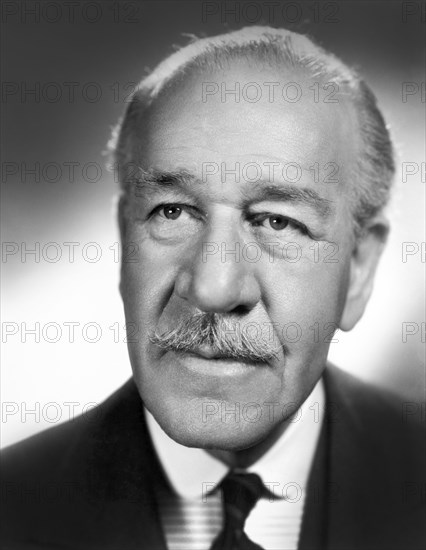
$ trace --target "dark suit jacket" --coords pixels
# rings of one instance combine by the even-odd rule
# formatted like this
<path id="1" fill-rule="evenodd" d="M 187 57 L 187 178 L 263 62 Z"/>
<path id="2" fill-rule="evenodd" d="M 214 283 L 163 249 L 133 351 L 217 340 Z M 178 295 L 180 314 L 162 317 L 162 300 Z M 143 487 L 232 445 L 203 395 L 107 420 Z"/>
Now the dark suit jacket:
<path id="1" fill-rule="evenodd" d="M 154 485 L 167 483 L 155 455 L 144 419 L 142 401 L 131 379 L 105 402 L 82 417 L 53 428 L 10 447 L 2 453 L 2 549 L 134 550 L 166 548 L 155 499 Z M 310 477 L 299 545 L 299 549 L 361 550 L 424 549 L 424 478 L 425 448 L 423 435 L 414 419 L 415 405 L 404 407 L 393 398 L 330 366 L 324 375 L 328 412 L 322 431 Z"/>

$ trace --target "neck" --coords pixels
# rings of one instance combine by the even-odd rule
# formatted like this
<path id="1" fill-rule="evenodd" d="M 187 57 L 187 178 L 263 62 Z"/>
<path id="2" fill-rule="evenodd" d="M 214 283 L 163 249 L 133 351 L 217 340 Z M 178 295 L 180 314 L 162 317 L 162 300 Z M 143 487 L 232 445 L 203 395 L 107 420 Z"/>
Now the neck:
<path id="1" fill-rule="evenodd" d="M 263 440 L 259 443 L 251 447 L 237 451 L 229 451 L 217 449 L 211 449 L 205 451 L 232 468 L 246 468 L 250 466 L 260 459 L 274 444 L 286 430 L 290 422 L 291 418 L 281 423 L 273 429 L 271 433 Z"/>

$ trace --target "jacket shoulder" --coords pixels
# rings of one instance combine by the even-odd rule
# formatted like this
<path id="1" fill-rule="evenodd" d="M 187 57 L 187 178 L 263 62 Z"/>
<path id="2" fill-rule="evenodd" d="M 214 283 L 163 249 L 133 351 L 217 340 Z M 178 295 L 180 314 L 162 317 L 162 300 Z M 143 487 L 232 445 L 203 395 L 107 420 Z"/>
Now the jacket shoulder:
<path id="1" fill-rule="evenodd" d="M 2 541 L 7 542 L 10 548 L 43 548 L 67 543 L 68 547 L 88 548 L 99 547 L 110 548 L 116 537 L 123 536 L 121 527 L 127 518 L 138 514 L 147 521 L 151 521 L 153 499 L 150 480 L 159 475 L 154 458 L 151 441 L 145 425 L 142 401 L 132 379 L 121 388 L 105 401 L 82 416 L 36 435 L 3 450 L 1 454 L 2 474 L 2 501 L 4 513 L 2 517 Z M 32 546 L 31 541 L 37 541 L 39 545 Z M 115 547 L 121 547 L 117 541 Z"/>
<path id="2" fill-rule="evenodd" d="M 132 394 L 132 385 L 129 381 L 104 401 L 84 414 L 58 425 L 47 429 L 3 449 L 0 454 L 4 481 L 15 477 L 21 479 L 30 476 L 37 479 L 44 478 L 44 473 L 49 477 L 53 477 L 55 472 L 61 469 L 68 459 L 77 454 L 82 455 L 98 437 L 104 426 L 113 423 L 117 426 L 120 422 L 124 422 L 122 407 L 128 396 Z"/>
<path id="3" fill-rule="evenodd" d="M 376 489 L 384 496 L 392 488 L 395 498 L 407 508 L 424 505 L 424 495 L 426 451 L 425 427 L 421 404 L 365 382 L 331 365 L 325 376 L 328 406 L 328 422 L 337 451 L 335 456 L 348 458 L 356 457 L 357 465 L 353 467 L 364 480 L 369 480 L 369 490 L 370 496 Z"/>
<path id="4" fill-rule="evenodd" d="M 342 408 L 358 426 L 370 427 L 369 432 L 374 427 L 380 426 L 384 429 L 388 426 L 389 430 L 383 430 L 383 435 L 391 431 L 400 436 L 404 434 L 408 436 L 419 436 L 424 429 L 424 415 L 421 404 L 385 389 L 364 381 L 330 364 L 324 374 L 327 390 L 328 405 L 331 410 L 331 420 L 335 414 L 337 420 Z"/>

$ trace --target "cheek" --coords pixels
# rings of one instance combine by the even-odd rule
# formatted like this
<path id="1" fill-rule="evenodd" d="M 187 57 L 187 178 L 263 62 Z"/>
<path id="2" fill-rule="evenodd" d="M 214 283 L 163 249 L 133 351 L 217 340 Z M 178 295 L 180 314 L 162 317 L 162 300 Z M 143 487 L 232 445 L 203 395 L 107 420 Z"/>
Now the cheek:
<path id="1" fill-rule="evenodd" d="M 287 345 L 290 351 L 306 356 L 327 350 L 333 335 L 333 331 L 337 329 L 343 309 L 348 285 L 349 273 L 349 262 L 347 258 L 337 258 L 337 262 L 316 262 L 309 258 L 305 257 L 294 263 L 281 262 L 280 264 L 267 266 L 263 274 L 265 301 L 268 308 L 268 313 L 281 343 Z"/>
<path id="2" fill-rule="evenodd" d="M 131 314 L 135 317 L 152 318 L 164 308 L 165 302 L 173 291 L 174 283 L 179 266 L 177 251 L 170 247 L 162 247 L 148 239 L 150 238 L 134 223 L 128 230 L 126 242 L 123 246 L 122 255 L 121 284 L 126 313 Z"/>
<path id="3" fill-rule="evenodd" d="M 310 393 L 325 367 L 330 343 L 338 336 L 334 333 L 338 328 L 344 302 L 344 298 L 347 286 L 347 265 L 345 261 L 329 265 L 305 261 L 272 270 L 270 267 L 264 279 L 269 291 L 264 293 L 267 298 L 269 319 L 274 325 L 275 338 L 287 348 L 287 355 L 283 376 L 283 382 L 279 400 L 288 403 L 302 403 Z"/>

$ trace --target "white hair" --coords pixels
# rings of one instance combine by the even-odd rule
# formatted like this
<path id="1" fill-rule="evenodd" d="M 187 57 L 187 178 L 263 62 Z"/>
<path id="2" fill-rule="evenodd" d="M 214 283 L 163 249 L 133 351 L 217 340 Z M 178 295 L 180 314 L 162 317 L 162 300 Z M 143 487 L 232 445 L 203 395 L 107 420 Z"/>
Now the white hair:
<path id="1" fill-rule="evenodd" d="M 351 203 L 355 235 L 360 236 L 369 220 L 382 211 L 388 200 L 395 170 L 393 148 L 389 133 L 372 91 L 356 72 L 333 55 L 323 49 L 306 36 L 284 29 L 275 29 L 264 26 L 251 26 L 233 32 L 208 38 L 196 39 L 169 56 L 141 81 L 130 102 L 124 116 L 115 128 L 109 146 L 115 165 L 119 170 L 121 188 L 125 192 L 132 179 L 129 175 L 129 167 L 135 168 L 136 162 L 136 129 L 143 127 L 143 114 L 161 92 L 198 70 L 212 70 L 232 60 L 244 58 L 273 63 L 277 66 L 299 70 L 311 78 L 336 83 L 339 91 L 354 104 L 362 146 L 354 166 L 355 184 L 350 186 L 352 197 Z"/>

